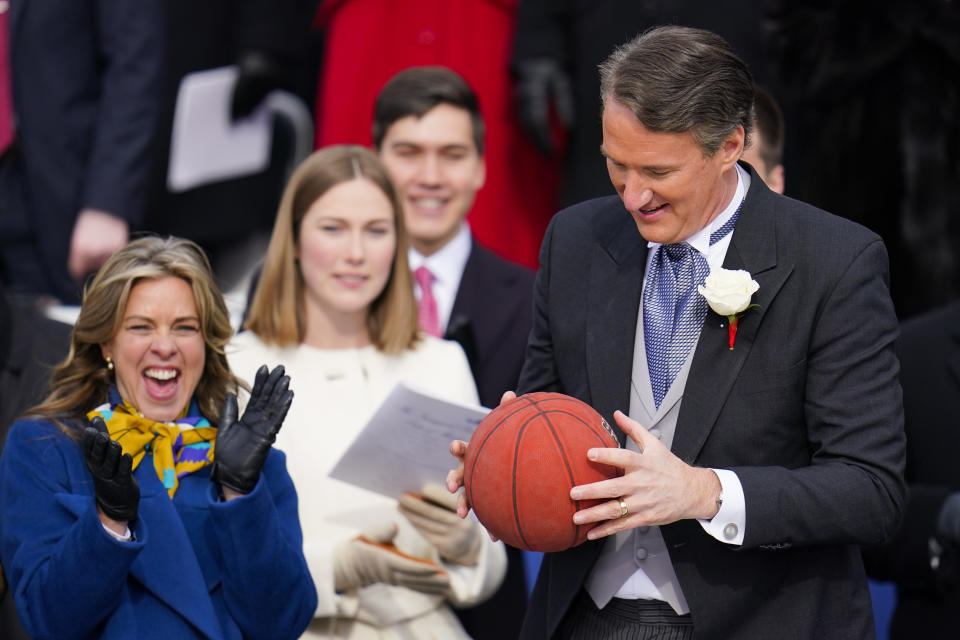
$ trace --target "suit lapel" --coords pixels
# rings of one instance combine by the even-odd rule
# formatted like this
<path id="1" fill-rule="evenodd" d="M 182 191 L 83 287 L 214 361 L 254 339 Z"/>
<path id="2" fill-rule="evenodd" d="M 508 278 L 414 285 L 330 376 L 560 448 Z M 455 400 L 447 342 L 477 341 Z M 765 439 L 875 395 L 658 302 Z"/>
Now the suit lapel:
<path id="1" fill-rule="evenodd" d="M 612 413 L 618 409 L 627 412 L 629 408 L 629 388 L 632 372 L 633 352 L 647 250 L 646 244 L 629 215 L 625 211 L 622 220 L 615 224 L 609 237 L 595 245 L 590 265 L 586 330 L 586 356 L 591 402 L 598 412 L 610 421 L 621 442 L 625 442 L 623 434 L 612 420 Z"/>
<path id="2" fill-rule="evenodd" d="M 476 241 L 472 240 L 471 249 L 459 283 L 444 338 L 458 342 L 464 350 L 476 378 L 479 352 L 478 339 L 473 319 L 483 318 L 484 322 L 497 320 L 500 316 L 496 314 L 488 317 L 485 313 L 484 305 L 477 303 L 481 297 L 478 292 L 487 291 L 485 271 L 482 267 L 482 256 Z"/>
<path id="3" fill-rule="evenodd" d="M 749 353 L 765 315 L 792 269 L 792 265 L 778 254 L 775 217 L 776 197 L 766 187 L 756 173 L 751 171 L 751 186 L 736 225 L 724 262 L 724 268 L 748 270 L 760 286 L 753 299 L 758 306 L 744 313 L 739 322 L 734 349 L 729 350 L 727 320 L 712 311 L 708 311 L 696 349 L 685 388 L 672 449 L 675 454 L 690 465 L 694 462 L 716 421 Z"/>
<path id="4" fill-rule="evenodd" d="M 144 463 L 137 468 L 136 476 L 141 488 L 141 499 L 139 507 L 139 516 L 147 526 L 149 541 L 131 566 L 130 573 L 145 588 L 211 639 L 218 639 L 223 636 L 207 587 L 192 546 L 174 505 L 156 476 L 151 459 L 145 458 Z"/>

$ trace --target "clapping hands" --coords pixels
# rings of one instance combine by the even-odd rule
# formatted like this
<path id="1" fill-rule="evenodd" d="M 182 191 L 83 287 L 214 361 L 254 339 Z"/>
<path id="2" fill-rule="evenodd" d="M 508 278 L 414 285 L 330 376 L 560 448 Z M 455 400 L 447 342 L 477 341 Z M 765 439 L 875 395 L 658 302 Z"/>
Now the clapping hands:
<path id="1" fill-rule="evenodd" d="M 290 380 L 281 364 L 270 373 L 264 364 L 257 372 L 249 402 L 242 417 L 238 420 L 237 396 L 231 393 L 226 396 L 214 448 L 214 463 L 211 475 L 213 481 L 240 494 L 250 494 L 256 485 L 266 458 L 293 400 L 293 391 L 288 388 Z"/>
<path id="2" fill-rule="evenodd" d="M 100 510 L 106 517 L 119 523 L 126 523 L 135 519 L 137 515 L 140 496 L 139 486 L 132 474 L 132 457 L 128 454 L 123 453 L 121 445 L 110 438 L 106 425 L 100 416 L 95 416 L 83 432 L 81 445 L 85 463 L 93 478 L 96 502 Z"/>

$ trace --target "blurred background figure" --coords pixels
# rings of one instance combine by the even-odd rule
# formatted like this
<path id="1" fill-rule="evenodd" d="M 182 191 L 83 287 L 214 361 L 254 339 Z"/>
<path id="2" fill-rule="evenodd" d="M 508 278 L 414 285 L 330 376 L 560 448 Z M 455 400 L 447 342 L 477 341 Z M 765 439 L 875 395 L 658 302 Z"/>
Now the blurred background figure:
<path id="1" fill-rule="evenodd" d="M 163 54 L 163 8 L 160 0 L 124 1 L 63 0 L 36 2 L 0 2 L 0 45 L 6 58 L 0 60 L 0 97 L 0 275 L 11 292 L 49 295 L 67 304 L 78 303 L 81 281 L 128 241 L 128 232 L 142 221 L 159 107 L 157 98 Z"/>
<path id="2" fill-rule="evenodd" d="M 517 0 L 419 0 L 415 3 L 392 0 L 322 0 L 315 24 L 324 38 L 316 106 L 316 147 L 342 142 L 371 145 L 370 120 L 377 93 L 395 73 L 411 66 L 443 65 L 459 73 L 478 94 L 487 125 L 485 152 L 489 170 L 484 188 L 479 191 L 469 218 L 476 240 L 504 258 L 535 268 L 543 232 L 556 208 L 555 195 L 558 183 L 557 162 L 538 153 L 520 130 L 513 106 L 509 61 L 517 10 Z"/>
<path id="3" fill-rule="evenodd" d="M 898 534 L 884 546 L 866 549 L 867 568 L 875 578 L 896 581 L 897 602 L 890 626 L 890 639 L 954 637 L 960 627 L 960 471 L 957 464 L 960 440 L 957 416 L 960 409 L 960 301 L 905 321 L 897 347 L 901 368 L 907 442 L 906 478 L 908 490 L 905 514 Z"/>
<path id="4" fill-rule="evenodd" d="M 770 94 L 760 86 L 755 85 L 754 112 L 754 127 L 749 145 L 744 151 L 740 159 L 751 164 L 770 189 L 776 193 L 783 194 L 785 185 L 785 173 L 783 165 L 784 137 L 784 120 L 779 106 Z"/>
<path id="5" fill-rule="evenodd" d="M 53 366 L 65 358 L 69 348 L 70 326 L 47 318 L 33 298 L 9 296 L 0 282 L 0 453 L 9 428 L 17 415 L 41 401 L 47 392 L 50 372 Z M 28 637 L 19 622 L 12 596 L 5 588 L 2 570 L 0 566 L 0 636 L 6 640 L 23 640 Z"/>
<path id="6" fill-rule="evenodd" d="M 166 70 L 157 90 L 161 104 L 160 129 L 153 159 L 155 165 L 144 226 L 151 231 L 188 238 L 201 245 L 210 258 L 218 283 L 226 294 L 241 282 L 265 251 L 280 195 L 292 169 L 311 151 L 313 128 L 309 109 L 315 89 L 318 45 L 309 28 L 318 0 L 166 0 Z M 268 167 L 260 171 L 214 180 L 186 188 L 171 187 L 168 182 L 173 127 L 181 84 L 189 74 L 235 64 L 238 76 L 228 102 L 229 117 L 237 124 L 264 107 L 270 111 L 272 133 Z M 266 100 L 277 90 L 298 103 L 303 121 L 287 112 L 277 112 Z M 298 158 L 299 138 L 303 138 L 304 153 Z"/>
<path id="7" fill-rule="evenodd" d="M 564 164 L 558 205 L 567 206 L 590 198 L 614 194 L 605 165 L 600 155 L 601 135 L 600 121 L 601 99 L 597 67 L 615 47 L 652 27 L 664 24 L 675 24 L 709 29 L 724 37 L 748 65 L 756 81 L 778 96 L 778 86 L 765 34 L 765 1 L 760 3 L 748 0 L 651 0 L 640 2 L 623 2 L 619 0 L 518 0 L 516 32 L 510 64 L 515 81 L 517 117 L 542 153 L 558 156 Z"/>
<path id="8" fill-rule="evenodd" d="M 88 287 L 73 334 L 69 357 L 53 371 L 50 394 L 12 427 L 0 458 L 0 557 L 24 627 L 36 637 L 183 638 L 299 637 L 316 606 L 316 596 L 303 556 L 296 496 L 282 455 L 270 447 L 293 398 L 282 368 L 258 370 L 246 411 L 239 415 L 236 394 L 240 383 L 227 366 L 224 348 L 233 331 L 204 253 L 193 242 L 172 238 L 145 237 L 132 242 L 109 258 Z"/>
<path id="9" fill-rule="evenodd" d="M 421 328 L 426 333 L 458 342 L 468 357 L 482 406 L 497 407 L 503 392 L 516 389 L 532 319 L 534 274 L 530 269 L 500 258 L 476 239 L 467 220 L 493 161 L 485 152 L 485 124 L 476 95 L 463 78 L 445 67 L 416 67 L 399 72 L 381 89 L 374 106 L 373 143 L 396 185 L 410 239 L 409 266 L 414 276 Z M 480 639 L 516 637 L 520 631 L 526 603 L 525 567 L 520 550 L 508 547 L 508 573 L 501 588 L 490 601 L 456 612 L 472 637 Z"/>
<path id="10" fill-rule="evenodd" d="M 68 355 L 70 326 L 46 317 L 32 299 L 10 296 L 0 283 L 0 450 L 9 427 L 17 416 L 28 408 L 40 402 L 48 391 L 48 382 L 51 369 Z"/>
<path id="11" fill-rule="evenodd" d="M 407 263 L 407 240 L 402 207 L 385 168 L 371 150 L 352 145 L 329 147 L 314 153 L 295 171 L 284 193 L 265 262 L 245 326 L 228 347 L 229 362 L 240 371 L 259 361 L 283 365 L 307 392 L 299 395 L 276 445 L 285 452 L 300 497 L 305 555 L 320 599 L 306 638 L 469 638 L 449 607 L 470 605 L 488 598 L 499 586 L 507 566 L 503 543 L 493 543 L 477 522 L 456 517 L 454 497 L 439 486 L 424 487 L 424 498 L 407 496 L 397 501 L 327 476 L 370 417 L 398 382 L 407 382 L 442 398 L 476 405 L 478 398 L 467 360 L 458 344 L 420 333 L 411 277 Z"/>
<path id="12" fill-rule="evenodd" d="M 892 295 L 901 319 L 945 304 L 960 297 L 960 254 L 955 250 L 960 240 L 960 38 L 960 3 L 941 0 L 833 3 L 823 0 L 773 1 L 771 47 L 783 95 L 777 94 L 789 124 L 785 165 L 790 176 L 789 195 L 864 224 L 882 236 L 890 254 Z"/>

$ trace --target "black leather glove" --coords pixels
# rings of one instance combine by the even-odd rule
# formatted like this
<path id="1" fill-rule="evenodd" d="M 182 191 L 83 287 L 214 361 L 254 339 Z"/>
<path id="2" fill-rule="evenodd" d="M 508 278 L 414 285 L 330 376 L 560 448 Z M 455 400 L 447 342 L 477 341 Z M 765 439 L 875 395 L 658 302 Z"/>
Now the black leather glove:
<path id="1" fill-rule="evenodd" d="M 212 480 L 239 493 L 247 494 L 254 490 L 264 463 L 293 399 L 293 391 L 288 389 L 290 378 L 284 374 L 284 366 L 278 366 L 270 373 L 264 364 L 257 372 L 250 399 L 242 418 L 237 421 L 238 409 L 236 394 L 229 393 L 226 397 L 215 442 L 214 463 L 211 474 Z"/>
<path id="2" fill-rule="evenodd" d="M 96 501 L 104 515 L 118 522 L 128 522 L 134 520 L 137 515 L 140 496 L 139 486 L 132 474 L 132 457 L 128 454 L 123 453 L 121 445 L 109 437 L 105 423 L 99 415 L 90 420 L 91 426 L 86 427 L 82 435 L 82 449 L 85 463 L 93 478 Z"/>
<path id="3" fill-rule="evenodd" d="M 558 62 L 549 58 L 536 58 L 517 63 L 514 68 L 516 105 L 517 115 L 521 125 L 536 147 L 545 154 L 550 155 L 555 151 L 550 118 L 552 104 L 561 124 L 568 129 L 572 126 L 574 119 L 574 103 L 570 82 L 567 74 Z"/>
<path id="4" fill-rule="evenodd" d="M 239 74 L 231 98 L 230 113 L 232 121 L 250 115 L 271 91 L 284 86 L 284 68 L 272 55 L 258 51 L 253 51 L 242 56 L 238 64 Z"/>

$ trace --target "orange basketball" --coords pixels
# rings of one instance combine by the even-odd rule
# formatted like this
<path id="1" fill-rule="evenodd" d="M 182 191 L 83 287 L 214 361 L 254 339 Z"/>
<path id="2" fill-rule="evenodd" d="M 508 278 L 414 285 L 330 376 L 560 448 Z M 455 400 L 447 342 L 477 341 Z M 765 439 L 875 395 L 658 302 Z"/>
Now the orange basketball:
<path id="1" fill-rule="evenodd" d="M 494 535 L 508 544 L 522 549 L 549 552 L 567 549 L 585 542 L 587 532 L 595 523 L 577 526 L 572 521 L 573 513 L 603 501 L 597 500 L 573 501 L 569 495 L 571 487 L 617 477 L 621 472 L 614 467 L 588 461 L 587 450 L 594 447 L 617 448 L 618 444 L 608 424 L 594 409 L 580 400 L 559 393 L 531 393 L 516 398 L 491 411 L 477 427 L 470 440 L 464 460 L 465 470 L 464 483 L 468 500 L 481 523 Z"/>

